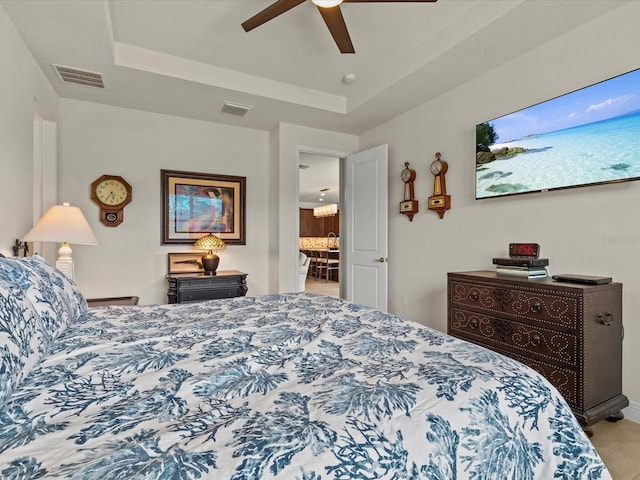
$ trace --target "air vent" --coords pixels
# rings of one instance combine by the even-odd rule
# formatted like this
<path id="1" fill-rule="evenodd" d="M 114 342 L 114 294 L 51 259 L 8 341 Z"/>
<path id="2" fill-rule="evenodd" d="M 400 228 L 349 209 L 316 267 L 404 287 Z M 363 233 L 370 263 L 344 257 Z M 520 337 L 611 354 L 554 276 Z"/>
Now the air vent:
<path id="1" fill-rule="evenodd" d="M 222 105 L 220 110 L 225 113 L 229 113 L 232 114 L 242 116 L 246 115 L 253 107 L 251 106 L 239 104 L 231 102 L 225 101 Z"/>
<path id="2" fill-rule="evenodd" d="M 105 88 L 102 77 L 102 74 L 95 72 L 69 67 L 53 64 L 53 66 L 60 80 L 66 83 L 70 83 L 98 88 Z"/>

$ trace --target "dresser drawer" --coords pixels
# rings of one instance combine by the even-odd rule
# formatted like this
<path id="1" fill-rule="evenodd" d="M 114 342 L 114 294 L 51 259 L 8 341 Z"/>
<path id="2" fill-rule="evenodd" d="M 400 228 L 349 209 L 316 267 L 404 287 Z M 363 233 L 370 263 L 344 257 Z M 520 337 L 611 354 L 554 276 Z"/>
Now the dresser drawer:
<path id="1" fill-rule="evenodd" d="M 218 271 L 217 275 L 209 276 L 201 274 L 176 274 L 167 276 L 169 287 L 167 293 L 169 303 L 185 303 L 216 299 L 230 298 L 244 296 L 247 292 L 246 274 L 238 271 Z"/>
<path id="2" fill-rule="evenodd" d="M 579 384 L 578 379 L 579 375 L 575 370 L 547 364 L 533 359 L 499 349 L 494 349 L 497 351 L 526 365 L 535 370 L 546 378 L 561 394 L 572 408 L 580 410 L 584 407 L 580 399 L 578 386 Z"/>
<path id="3" fill-rule="evenodd" d="M 516 353 L 525 357 L 530 357 L 547 363 L 558 364 L 571 368 L 577 368 L 577 340 L 574 334 L 546 328 L 531 324 L 527 324 L 512 320 L 460 309 L 453 307 L 450 310 L 449 333 L 469 339 L 475 343 L 483 345 L 490 345 L 505 351 Z"/>
<path id="4" fill-rule="evenodd" d="M 178 284 L 180 289 L 198 289 L 214 287 L 215 288 L 221 288 L 237 286 L 240 281 L 236 278 L 225 278 L 212 276 L 211 278 L 203 277 L 195 279 L 179 279 Z"/>
<path id="5" fill-rule="evenodd" d="M 487 284 L 452 280 L 450 284 L 450 301 L 453 306 L 467 307 L 479 312 L 502 317 L 507 316 L 532 322 L 542 326 L 567 330 L 574 330 L 578 327 L 576 323 L 580 306 L 578 297 L 560 293 L 555 294 L 548 289 L 537 289 L 533 286 L 527 287 L 514 287 L 514 283 L 502 285 L 498 282 Z"/>
<path id="6" fill-rule="evenodd" d="M 218 288 L 207 290 L 180 290 L 178 294 L 178 303 L 185 303 L 216 299 L 231 298 L 241 296 L 241 293 L 237 287 L 233 288 Z"/>

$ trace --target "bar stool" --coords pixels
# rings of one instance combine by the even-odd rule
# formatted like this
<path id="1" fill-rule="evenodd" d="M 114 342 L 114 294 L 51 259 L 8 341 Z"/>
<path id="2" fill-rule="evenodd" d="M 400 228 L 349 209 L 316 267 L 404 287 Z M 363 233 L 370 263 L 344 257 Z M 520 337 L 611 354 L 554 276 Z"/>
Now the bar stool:
<path id="1" fill-rule="evenodd" d="M 322 278 L 324 271 L 325 283 L 328 283 L 328 279 L 330 274 L 330 271 L 335 270 L 339 270 L 339 259 L 329 258 L 329 251 L 319 251 L 318 256 L 316 270 L 316 278 Z"/>
<path id="2" fill-rule="evenodd" d="M 303 252 L 308 256 L 310 260 L 308 273 L 307 276 L 310 277 L 314 277 L 316 276 L 316 272 L 318 261 L 317 252 L 312 250 L 304 250 Z"/>

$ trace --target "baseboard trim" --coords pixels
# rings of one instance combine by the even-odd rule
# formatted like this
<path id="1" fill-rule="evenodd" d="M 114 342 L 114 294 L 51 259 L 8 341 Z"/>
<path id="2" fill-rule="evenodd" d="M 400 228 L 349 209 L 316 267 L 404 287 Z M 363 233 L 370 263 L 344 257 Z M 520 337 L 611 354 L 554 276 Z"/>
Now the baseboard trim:
<path id="1" fill-rule="evenodd" d="M 632 401 L 631 400 L 629 406 L 622 410 L 623 411 L 625 418 L 636 423 L 640 423 L 640 403 Z"/>

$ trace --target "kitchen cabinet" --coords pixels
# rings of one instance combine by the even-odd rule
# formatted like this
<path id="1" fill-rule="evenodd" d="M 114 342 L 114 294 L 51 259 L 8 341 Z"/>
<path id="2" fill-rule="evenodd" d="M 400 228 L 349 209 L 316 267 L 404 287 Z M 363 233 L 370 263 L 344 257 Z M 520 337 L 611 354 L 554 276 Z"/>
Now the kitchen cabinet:
<path id="1" fill-rule="evenodd" d="M 299 236 L 304 237 L 326 237 L 332 232 L 339 236 L 339 211 L 335 216 L 321 217 L 313 217 L 313 209 L 300 208 L 300 231 Z"/>
<path id="2" fill-rule="evenodd" d="M 300 228 L 299 237 L 310 237 L 314 236 L 314 220 L 313 209 L 299 208 L 300 213 L 299 230 Z"/>

